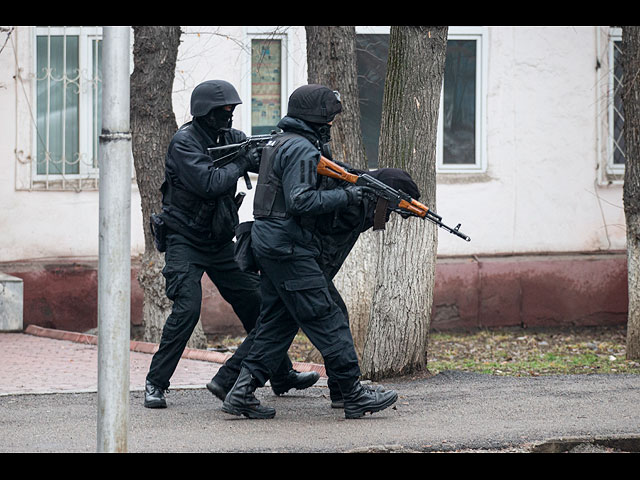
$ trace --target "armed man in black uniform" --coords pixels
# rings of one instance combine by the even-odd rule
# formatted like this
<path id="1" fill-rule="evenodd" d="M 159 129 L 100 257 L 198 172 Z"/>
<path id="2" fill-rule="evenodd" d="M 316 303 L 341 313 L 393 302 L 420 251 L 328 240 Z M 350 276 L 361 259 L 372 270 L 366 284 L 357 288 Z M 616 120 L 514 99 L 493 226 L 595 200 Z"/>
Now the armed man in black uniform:
<path id="1" fill-rule="evenodd" d="M 238 223 L 238 211 L 242 196 L 236 196 L 237 181 L 248 171 L 257 171 L 260 153 L 254 150 L 238 156 L 235 161 L 219 168 L 214 168 L 207 148 L 243 142 L 247 138 L 244 133 L 231 127 L 234 108 L 242 103 L 235 88 L 228 82 L 221 80 L 210 80 L 197 85 L 191 96 L 191 113 L 194 119 L 181 127 L 170 142 L 166 157 L 165 180 L 162 186 L 162 213 L 156 216 L 156 242 L 162 252 L 166 250 L 163 274 L 166 280 L 166 296 L 173 301 L 172 311 L 165 323 L 158 351 L 154 354 L 147 377 L 144 406 L 150 408 L 166 408 L 165 394 L 175 369 L 200 316 L 202 296 L 201 279 L 205 271 L 225 301 L 229 302 L 248 333 L 255 327 L 260 310 L 259 275 L 241 271 L 234 259 L 234 230 Z M 305 388 L 318 380 L 317 374 L 301 374 L 293 370 L 285 351 L 278 366 L 274 371 L 274 379 L 283 388 Z M 218 381 L 228 390 L 237 378 L 239 367 L 232 364 L 219 376 Z"/>
<path id="2" fill-rule="evenodd" d="M 264 147 L 254 203 L 254 220 L 251 237 L 253 252 L 261 274 L 262 309 L 260 324 L 250 336 L 253 342 L 243 361 L 238 379 L 225 398 L 222 408 L 227 413 L 255 418 L 273 418 L 275 409 L 261 405 L 254 395 L 255 389 L 262 386 L 275 370 L 300 327 L 322 355 L 332 391 L 332 399 L 342 401 L 346 418 L 355 418 L 387 408 L 397 400 L 396 392 L 382 388 L 370 388 L 359 383 L 360 370 L 348 323 L 346 308 L 331 281 L 343 259 L 330 257 L 347 253 L 360 232 L 357 215 L 353 224 L 343 213 L 362 204 L 367 196 L 361 187 L 340 185 L 336 180 L 317 175 L 317 166 L 321 155 L 331 158 L 327 147 L 333 120 L 342 109 L 338 93 L 320 85 L 306 85 L 295 90 L 289 100 L 287 115 L 277 125 L 284 131 Z"/>

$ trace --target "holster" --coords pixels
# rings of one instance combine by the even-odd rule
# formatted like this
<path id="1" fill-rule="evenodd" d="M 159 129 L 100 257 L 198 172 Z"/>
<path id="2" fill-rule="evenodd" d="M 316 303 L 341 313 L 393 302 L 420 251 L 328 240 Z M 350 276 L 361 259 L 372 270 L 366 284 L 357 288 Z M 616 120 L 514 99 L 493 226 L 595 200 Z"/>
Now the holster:
<path id="1" fill-rule="evenodd" d="M 154 240 L 154 243 L 159 252 L 166 252 L 166 241 L 167 227 L 162 217 L 158 214 L 151 214 L 150 219 L 150 230 Z"/>
<path id="2" fill-rule="evenodd" d="M 251 229 L 253 225 L 254 221 L 248 221 L 239 224 L 235 230 L 236 241 L 234 247 L 234 258 L 240 269 L 244 272 L 258 272 L 259 269 L 254 256 L 252 248 L 251 233 Z"/>

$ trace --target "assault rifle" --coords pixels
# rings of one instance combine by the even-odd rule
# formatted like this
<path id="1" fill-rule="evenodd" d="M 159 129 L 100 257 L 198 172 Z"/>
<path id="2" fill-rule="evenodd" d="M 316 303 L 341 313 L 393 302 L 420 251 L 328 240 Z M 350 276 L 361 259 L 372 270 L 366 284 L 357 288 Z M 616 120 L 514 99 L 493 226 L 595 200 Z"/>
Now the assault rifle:
<path id="1" fill-rule="evenodd" d="M 442 218 L 426 206 L 400 190 L 396 190 L 368 174 L 364 173 L 358 174 L 349 172 L 344 168 L 323 156 L 321 156 L 317 169 L 318 174 L 342 180 L 359 186 L 368 187 L 377 196 L 386 200 L 390 209 L 404 216 L 416 216 L 431 221 L 441 228 L 469 242 L 471 238 L 460 231 L 461 223 L 452 228 L 442 222 Z M 263 146 L 272 139 L 275 131 L 271 134 L 250 136 L 244 141 L 240 143 L 208 148 L 209 153 L 213 156 L 219 152 L 232 149 L 231 152 L 214 159 L 213 164 L 215 168 L 219 168 L 233 161 L 240 152 L 252 148 Z M 247 172 L 244 176 L 248 189 L 252 188 Z"/>
<path id="2" fill-rule="evenodd" d="M 419 202 L 400 190 L 396 190 L 366 173 L 352 173 L 323 156 L 321 156 L 317 169 L 318 173 L 322 175 L 342 180 L 372 190 L 375 195 L 386 200 L 390 209 L 404 216 L 416 216 L 430 221 L 447 231 L 469 242 L 471 238 L 459 231 L 461 224 L 459 224 L 454 228 L 449 227 L 442 222 L 442 217 L 433 212 L 425 205 Z"/>
<path id="3" fill-rule="evenodd" d="M 252 148 L 263 146 L 270 140 L 275 132 L 271 134 L 248 136 L 245 141 L 238 143 L 208 148 L 208 153 L 213 159 L 214 168 L 220 168 L 234 161 L 239 154 Z M 244 177 L 246 185 L 248 189 L 252 188 L 251 182 L 247 173 L 245 172 Z M 222 153 L 228 150 L 232 150 L 228 153 L 224 154 Z"/>

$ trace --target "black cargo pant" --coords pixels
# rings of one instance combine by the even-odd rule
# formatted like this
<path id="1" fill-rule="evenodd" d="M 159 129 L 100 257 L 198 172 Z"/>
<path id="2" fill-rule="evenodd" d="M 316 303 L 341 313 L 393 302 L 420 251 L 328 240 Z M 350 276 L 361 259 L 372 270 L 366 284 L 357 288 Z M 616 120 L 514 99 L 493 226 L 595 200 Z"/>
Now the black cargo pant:
<path id="1" fill-rule="evenodd" d="M 219 369 L 213 379 L 216 383 L 228 391 L 232 388 L 239 375 L 242 365 L 242 361 L 249 354 L 257 328 L 253 328 L 248 334 L 241 344 L 234 353 Z M 270 378 L 274 381 L 286 382 L 285 378 L 294 367 L 288 355 L 285 353 L 278 365 L 273 372 Z M 257 324 L 260 325 L 260 318 L 258 318 Z"/>
<path id="2" fill-rule="evenodd" d="M 233 386 L 241 368 L 242 362 L 249 354 L 253 345 L 258 328 L 254 328 L 247 336 L 231 357 L 219 370 L 214 379 L 219 384 L 228 390 Z M 343 300 L 330 278 L 327 277 L 327 286 L 330 294 L 333 300 L 339 307 L 343 313 L 345 323 L 349 325 L 348 316 L 348 312 Z M 285 356 L 285 359 L 271 377 L 272 380 L 287 374 L 292 366 L 289 356 Z M 328 384 L 331 398 L 333 399 L 342 397 L 339 387 L 334 379 L 329 379 Z M 285 309 L 278 311 L 278 315 L 289 315 L 289 312 Z M 270 321 L 279 321 L 273 319 Z"/>
<path id="3" fill-rule="evenodd" d="M 154 354 L 146 379 L 161 389 L 167 389 L 182 354 L 200 317 L 202 298 L 201 280 L 205 271 L 217 288 L 222 298 L 230 304 L 242 323 L 245 330 L 249 333 L 254 328 L 260 312 L 261 298 L 259 290 L 260 279 L 257 274 L 241 272 L 233 258 L 233 243 L 230 242 L 220 247 L 203 249 L 197 247 L 180 235 L 173 234 L 168 237 L 163 274 L 166 281 L 166 296 L 173 301 L 172 311 L 165 322 L 158 351 Z"/>
<path id="4" fill-rule="evenodd" d="M 306 257 L 280 261 L 264 258 L 256 258 L 261 268 L 261 282 L 262 308 L 260 321 L 256 329 L 251 348 L 242 364 L 249 369 L 254 377 L 263 385 L 278 365 L 278 361 L 286 351 L 300 328 L 322 355 L 329 380 L 343 391 L 349 390 L 360 375 L 359 365 L 343 303 L 332 284 L 327 278 L 314 258 Z"/>

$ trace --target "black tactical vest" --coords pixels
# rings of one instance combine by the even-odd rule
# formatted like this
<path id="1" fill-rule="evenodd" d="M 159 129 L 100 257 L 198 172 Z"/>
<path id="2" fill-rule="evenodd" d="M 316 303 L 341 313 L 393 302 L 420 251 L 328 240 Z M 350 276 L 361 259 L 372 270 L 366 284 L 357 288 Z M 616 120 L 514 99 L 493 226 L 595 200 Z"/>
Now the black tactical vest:
<path id="1" fill-rule="evenodd" d="M 301 136 L 297 134 L 284 132 L 277 135 L 267 143 L 263 150 L 260 164 L 258 181 L 254 198 L 254 209 L 253 213 L 255 218 L 270 217 L 286 218 L 290 216 L 286 211 L 285 201 L 282 186 L 281 179 L 277 177 L 273 169 L 273 163 L 275 159 L 277 151 L 282 144 L 291 138 Z"/>
<path id="2" fill-rule="evenodd" d="M 221 244 L 230 241 L 234 235 L 233 231 L 238 222 L 238 208 L 234 201 L 235 186 L 223 195 L 214 199 L 206 200 L 194 194 L 185 187 L 176 174 L 165 170 L 165 179 L 160 189 L 162 194 L 162 218 L 165 224 L 172 230 L 179 233 L 196 243 L 214 243 Z M 189 128 L 191 133 L 204 149 L 205 141 L 196 128 L 189 122 L 180 128 Z M 236 142 L 237 138 L 225 132 L 225 140 L 227 144 Z"/>

